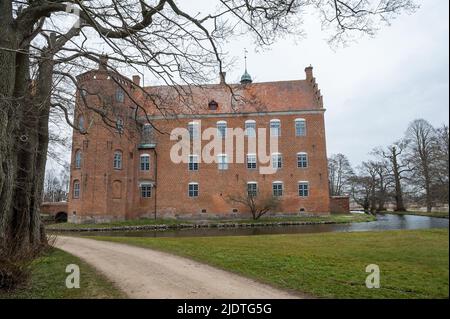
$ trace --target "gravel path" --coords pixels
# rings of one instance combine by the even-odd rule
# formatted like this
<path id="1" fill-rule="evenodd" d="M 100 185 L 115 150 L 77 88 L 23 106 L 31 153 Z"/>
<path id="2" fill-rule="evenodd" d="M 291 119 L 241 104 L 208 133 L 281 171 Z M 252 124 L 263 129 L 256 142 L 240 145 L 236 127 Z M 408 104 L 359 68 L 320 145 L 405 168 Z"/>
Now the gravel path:
<path id="1" fill-rule="evenodd" d="M 128 245 L 82 238 L 58 236 L 55 246 L 81 258 L 103 273 L 131 298 L 178 298 L 182 299 L 201 298 L 209 299 L 216 298 L 248 298 L 252 299 L 263 298 L 275 299 L 286 298 L 299 298 L 301 297 L 222 270 L 185 258 L 149 249 Z"/>

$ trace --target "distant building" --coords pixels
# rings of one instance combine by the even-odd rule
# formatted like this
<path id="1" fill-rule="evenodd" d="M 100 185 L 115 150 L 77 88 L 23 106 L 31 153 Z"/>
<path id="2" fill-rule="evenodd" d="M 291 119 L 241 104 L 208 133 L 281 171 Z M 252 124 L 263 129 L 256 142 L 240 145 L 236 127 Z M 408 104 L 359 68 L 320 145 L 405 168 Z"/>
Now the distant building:
<path id="1" fill-rule="evenodd" d="M 225 74 L 221 75 L 221 83 L 199 87 L 180 87 L 158 86 L 139 88 L 140 78 L 134 75 L 132 80 L 114 75 L 105 69 L 105 58 L 98 70 L 92 70 L 78 76 L 78 83 L 81 90 L 77 93 L 75 124 L 89 134 L 82 134 L 75 130 L 73 134 L 70 191 L 68 208 L 69 220 L 73 222 L 118 220 L 145 217 L 186 217 L 199 218 L 244 215 L 250 211 L 244 206 L 240 206 L 227 200 L 231 194 L 257 191 L 258 196 L 278 196 L 281 204 L 275 213 L 290 214 L 308 213 L 315 214 L 330 212 L 323 101 L 311 66 L 305 69 L 306 79 L 302 80 L 258 83 L 253 83 L 246 69 L 240 84 L 225 85 Z M 258 153 L 245 151 L 245 161 L 238 163 L 232 160 L 233 154 L 220 154 L 214 163 L 204 163 L 201 154 L 192 151 L 182 163 L 174 163 L 170 156 L 171 150 L 178 140 L 171 139 L 171 131 L 177 128 L 186 128 L 193 141 L 201 136 L 205 129 L 212 127 L 225 142 L 230 129 L 240 128 L 245 131 L 245 143 L 252 139 L 259 128 L 266 128 L 269 136 L 278 140 L 277 153 L 267 154 L 273 161 L 269 164 L 277 170 L 272 174 L 261 173 Z M 98 112 L 108 112 L 108 118 L 115 120 L 104 123 Z M 176 90 L 190 91 L 188 98 L 181 99 Z M 84 107 L 84 98 L 90 107 Z M 202 140 L 202 147 L 209 142 Z"/>

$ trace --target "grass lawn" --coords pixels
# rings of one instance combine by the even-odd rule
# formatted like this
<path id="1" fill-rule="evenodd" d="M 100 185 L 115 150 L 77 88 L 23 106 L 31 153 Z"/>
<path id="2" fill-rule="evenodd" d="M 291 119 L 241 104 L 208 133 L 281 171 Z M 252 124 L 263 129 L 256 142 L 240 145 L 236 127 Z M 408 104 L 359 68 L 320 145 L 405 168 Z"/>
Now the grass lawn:
<path id="1" fill-rule="evenodd" d="M 329 222 L 338 223 L 363 222 L 377 220 L 374 216 L 363 214 L 333 214 L 326 216 L 315 216 L 311 217 L 305 216 L 279 217 L 262 217 L 258 220 L 246 219 L 224 220 L 219 220 L 221 219 L 204 221 L 203 223 L 217 224 L 220 223 L 235 223 L 239 224 L 246 223 L 254 223 L 256 224 L 261 223 L 294 222 Z M 182 224 L 194 224 L 196 221 L 189 221 L 170 219 L 139 219 L 135 220 L 116 221 L 109 223 L 85 224 L 62 223 L 54 224 L 46 226 L 46 229 L 51 230 L 103 228 L 152 225 L 161 225 L 174 226 Z"/>
<path id="2" fill-rule="evenodd" d="M 166 251 L 188 257 L 280 287 L 318 297 L 339 298 L 449 298 L 449 229 L 430 230 L 397 231 L 279 235 L 245 236 L 178 238 L 94 237 L 95 239 L 119 242 Z M 381 272 L 381 289 L 369 289 L 365 287 L 366 266 L 370 264 L 378 264 Z"/>
<path id="3" fill-rule="evenodd" d="M 385 213 L 401 215 L 411 215 L 426 216 L 430 217 L 447 218 L 448 220 L 449 216 L 449 212 L 437 212 L 439 211 L 433 212 L 414 211 L 398 212 L 393 211 L 389 211 L 387 212 L 383 212 Z"/>
<path id="4" fill-rule="evenodd" d="M 0 299 L 8 298 L 17 299 L 15 298 L 26 299 L 30 298 L 37 299 L 46 298 L 54 299 L 69 298 L 69 299 L 92 298 L 123 298 L 127 297 L 101 274 L 78 258 L 59 249 L 53 248 L 43 256 L 35 260 L 31 265 L 31 280 L 26 286 L 17 289 L 11 292 L 0 292 Z M 70 274 L 65 272 L 67 264 L 77 264 L 80 268 L 80 288 L 67 289 L 65 285 L 66 277 Z"/>

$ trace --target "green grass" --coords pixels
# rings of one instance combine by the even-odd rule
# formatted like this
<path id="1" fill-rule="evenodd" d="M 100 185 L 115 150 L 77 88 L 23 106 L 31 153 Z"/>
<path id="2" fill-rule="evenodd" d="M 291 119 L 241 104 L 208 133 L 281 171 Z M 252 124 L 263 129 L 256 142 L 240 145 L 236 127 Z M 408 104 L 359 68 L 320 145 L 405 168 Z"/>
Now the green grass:
<path id="1" fill-rule="evenodd" d="M 395 211 L 389 211 L 385 212 L 382 213 L 385 213 L 401 215 L 411 215 L 426 216 L 430 217 L 447 218 L 448 220 L 449 216 L 449 212 L 438 212 L 440 211 L 432 212 L 412 211 L 397 212 Z"/>
<path id="2" fill-rule="evenodd" d="M 179 220 L 171 219 L 154 219 L 147 218 L 143 219 L 129 220 L 119 221 L 115 221 L 107 223 L 78 224 L 72 223 L 62 223 L 52 224 L 45 227 L 49 230 L 68 229 L 93 228 L 105 228 L 127 226 L 132 226 L 155 225 L 170 225 L 181 224 L 181 223 L 185 224 L 189 224 L 189 221 L 184 221 L 180 222 Z"/>
<path id="3" fill-rule="evenodd" d="M 126 296 L 101 274 L 78 258 L 54 247 L 51 250 L 31 263 L 31 277 L 29 282 L 24 286 L 13 291 L 7 292 L 0 291 L 0 299 L 64 299 L 97 298 L 101 299 L 110 298 L 125 298 Z M 70 264 L 77 264 L 80 268 L 80 289 L 74 288 L 68 289 L 65 284 L 66 277 L 70 274 L 65 272 L 66 266 Z"/>
<path id="4" fill-rule="evenodd" d="M 279 235 L 211 237 L 176 238 L 94 237 L 94 239 L 125 243 L 169 252 L 191 258 L 279 287 L 318 297 L 337 298 L 449 298 L 449 234 L 448 229 L 431 230 L 396 231 Z M 366 266 L 370 264 L 377 264 L 381 271 L 381 289 L 369 289 L 365 287 Z"/>
<path id="5" fill-rule="evenodd" d="M 374 216 L 363 214 L 330 214 L 332 215 L 318 216 L 314 216 L 310 217 L 306 216 L 276 217 L 262 217 L 258 220 L 246 219 L 224 220 L 219 219 L 213 220 L 203 221 L 203 223 L 217 224 L 218 223 L 235 223 L 239 224 L 246 223 L 253 223 L 257 224 L 264 223 L 291 222 L 329 222 L 338 223 L 363 222 L 377 220 Z M 193 224 L 196 222 L 189 219 L 189 221 L 170 219 L 137 219 L 135 220 L 116 221 L 109 223 L 84 224 L 64 223 L 59 223 L 46 226 L 46 229 L 51 230 L 87 229 L 98 228 L 125 227 L 130 226 L 161 225 L 174 226 L 182 224 Z"/>

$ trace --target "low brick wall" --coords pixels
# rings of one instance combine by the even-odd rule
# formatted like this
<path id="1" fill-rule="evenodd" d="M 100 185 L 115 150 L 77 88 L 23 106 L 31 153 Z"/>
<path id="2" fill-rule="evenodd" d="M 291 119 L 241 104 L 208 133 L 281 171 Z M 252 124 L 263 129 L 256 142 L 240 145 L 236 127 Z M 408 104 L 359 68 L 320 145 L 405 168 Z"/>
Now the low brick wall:
<path id="1" fill-rule="evenodd" d="M 43 202 L 41 205 L 40 209 L 40 213 L 42 214 L 46 214 L 53 218 L 53 219 L 58 218 L 67 219 L 68 207 L 68 203 L 66 202 Z"/>
<path id="2" fill-rule="evenodd" d="M 340 213 L 344 214 L 350 212 L 350 201 L 348 196 L 331 196 L 330 199 L 330 212 L 333 213 Z"/>

